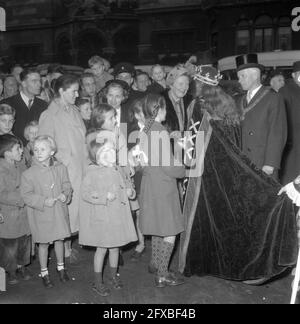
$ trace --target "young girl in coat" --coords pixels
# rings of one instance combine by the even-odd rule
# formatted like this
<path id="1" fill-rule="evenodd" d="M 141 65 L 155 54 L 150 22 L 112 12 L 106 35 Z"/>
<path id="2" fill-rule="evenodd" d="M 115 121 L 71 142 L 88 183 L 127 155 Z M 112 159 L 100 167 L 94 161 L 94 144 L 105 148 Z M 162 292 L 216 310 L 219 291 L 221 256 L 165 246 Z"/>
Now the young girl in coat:
<path id="1" fill-rule="evenodd" d="M 105 256 L 108 249 L 111 274 L 111 283 L 115 289 L 121 289 L 123 285 L 118 270 L 119 248 L 129 243 L 137 240 L 135 229 L 131 214 L 129 199 L 135 198 L 135 192 L 130 181 L 127 181 L 120 167 L 116 166 L 116 148 L 107 131 L 102 131 L 107 133 L 101 137 L 101 131 L 97 140 L 95 139 L 88 143 L 88 147 L 91 163 L 87 170 L 81 190 L 79 244 L 97 247 L 94 258 L 94 270 L 95 280 L 93 288 L 96 292 L 102 296 L 108 296 L 110 292 L 103 282 L 103 267 Z"/>
<path id="2" fill-rule="evenodd" d="M 67 204 L 70 202 L 72 190 L 66 167 L 61 163 L 55 160 L 54 156 L 57 149 L 55 142 L 52 137 L 46 135 L 44 136 L 38 136 L 34 142 L 33 148 L 34 152 L 33 166 L 23 173 L 21 181 L 21 194 L 28 208 L 28 213 L 29 223 L 34 242 L 39 243 L 39 259 L 41 270 L 41 276 L 45 287 L 49 288 L 53 287 L 49 274 L 47 266 L 48 260 L 48 248 L 53 241 L 57 260 L 57 271 L 61 282 L 67 282 L 69 278 L 64 266 L 64 239 L 71 236 L 69 217 Z"/>
<path id="3" fill-rule="evenodd" d="M 183 178 L 185 174 L 185 170 L 183 166 L 176 166 L 172 153 L 169 134 L 166 129 L 161 123 L 165 121 L 166 115 L 166 106 L 165 99 L 159 95 L 149 94 L 144 99 L 142 104 L 146 123 L 140 143 L 141 149 L 146 153 L 148 160 L 148 165 L 144 167 L 141 185 L 140 198 L 140 228 L 143 234 L 152 236 L 152 249 L 151 272 L 157 272 L 155 280 L 156 287 L 174 286 L 179 285 L 184 283 L 183 279 L 171 274 L 168 270 L 170 260 L 174 247 L 176 235 L 184 231 L 184 229 L 176 178 Z M 161 142 L 156 142 L 157 138 L 161 138 Z"/>

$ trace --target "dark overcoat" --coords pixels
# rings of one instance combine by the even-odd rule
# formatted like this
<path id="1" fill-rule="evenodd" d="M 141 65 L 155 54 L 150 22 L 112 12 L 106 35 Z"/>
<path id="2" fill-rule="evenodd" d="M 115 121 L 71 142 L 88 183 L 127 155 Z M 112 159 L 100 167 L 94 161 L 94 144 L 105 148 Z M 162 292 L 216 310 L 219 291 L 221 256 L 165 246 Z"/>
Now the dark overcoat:
<path id="1" fill-rule="evenodd" d="M 24 130 L 27 124 L 32 121 L 39 121 L 40 115 L 47 109 L 48 103 L 41 99 L 35 97 L 32 105 L 30 109 L 26 105 L 21 96 L 19 92 L 18 94 L 12 97 L 3 100 L 1 103 L 6 103 L 12 107 L 16 110 L 15 123 L 13 128 L 13 132 L 17 137 L 21 139 L 24 145 L 26 145 L 27 141 L 24 136 Z"/>
<path id="2" fill-rule="evenodd" d="M 262 99 L 257 101 L 268 88 L 262 86 L 247 106 L 244 94 L 241 100 L 242 109 L 246 110 L 250 105 L 255 104 L 253 108 L 246 113 L 244 119 L 241 124 L 242 130 L 242 150 L 260 170 L 264 166 L 270 166 L 276 169 L 280 169 L 283 150 L 285 146 L 287 135 L 287 126 L 286 115 L 283 98 L 274 91 L 270 89 Z"/>
<path id="3" fill-rule="evenodd" d="M 300 173 L 300 87 L 293 81 L 295 80 L 290 80 L 280 91 L 284 99 L 287 117 L 288 133 L 287 141 L 283 156 L 282 164 L 281 181 L 283 184 L 287 184 L 296 178 Z"/>

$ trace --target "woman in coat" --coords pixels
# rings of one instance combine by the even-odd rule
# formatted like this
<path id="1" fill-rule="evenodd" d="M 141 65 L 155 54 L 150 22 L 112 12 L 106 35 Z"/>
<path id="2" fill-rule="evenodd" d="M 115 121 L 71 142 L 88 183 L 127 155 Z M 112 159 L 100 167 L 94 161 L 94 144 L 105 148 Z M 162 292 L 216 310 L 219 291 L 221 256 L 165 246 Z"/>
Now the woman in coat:
<path id="1" fill-rule="evenodd" d="M 76 76 L 70 75 L 63 75 L 57 79 L 54 88 L 55 96 L 48 108 L 41 116 L 39 122 L 39 135 L 48 135 L 55 139 L 57 146 L 57 152 L 56 157 L 58 161 L 64 164 L 67 168 L 73 191 L 72 201 L 69 205 L 69 212 L 71 232 L 74 235 L 79 229 L 79 209 L 80 189 L 84 171 L 88 163 L 88 158 L 85 140 L 86 129 L 83 121 L 77 108 L 74 104 L 78 96 L 79 82 Z M 71 245 L 69 241 L 65 248 L 65 254 L 67 258 L 71 255 Z"/>

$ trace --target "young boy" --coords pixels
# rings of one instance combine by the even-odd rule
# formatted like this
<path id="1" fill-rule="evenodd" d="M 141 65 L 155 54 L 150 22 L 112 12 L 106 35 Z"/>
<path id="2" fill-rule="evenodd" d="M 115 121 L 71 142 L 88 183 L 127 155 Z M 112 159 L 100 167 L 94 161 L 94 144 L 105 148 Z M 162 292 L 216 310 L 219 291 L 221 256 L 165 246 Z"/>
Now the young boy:
<path id="1" fill-rule="evenodd" d="M 22 142 L 13 135 L 8 134 L 0 136 L 0 209 L 3 217 L 3 221 L 0 225 L 0 266 L 4 268 L 8 274 L 8 278 L 7 282 L 10 284 L 18 284 L 18 276 L 25 280 L 29 280 L 31 277 L 27 268 L 25 268 L 30 262 L 30 253 L 31 247 L 30 232 L 25 205 L 20 193 L 20 182 L 22 170 L 22 164 L 19 163 L 22 158 L 23 151 Z"/>
<path id="2" fill-rule="evenodd" d="M 0 135 L 8 134 L 12 134 L 12 130 L 15 120 L 15 109 L 10 106 L 6 104 L 0 104 Z"/>

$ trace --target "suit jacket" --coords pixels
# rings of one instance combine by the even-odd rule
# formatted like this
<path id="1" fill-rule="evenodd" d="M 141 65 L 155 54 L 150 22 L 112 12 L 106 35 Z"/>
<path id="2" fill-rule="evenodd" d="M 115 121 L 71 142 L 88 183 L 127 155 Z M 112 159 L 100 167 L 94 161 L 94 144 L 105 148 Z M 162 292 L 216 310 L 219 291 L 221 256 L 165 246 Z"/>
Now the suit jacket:
<path id="1" fill-rule="evenodd" d="M 15 123 L 13 128 L 13 132 L 17 137 L 21 139 L 25 146 L 27 142 L 24 136 L 24 130 L 26 126 L 29 122 L 34 121 L 34 120 L 39 121 L 41 113 L 47 109 L 48 103 L 43 100 L 36 97 L 35 98 L 30 110 L 28 108 L 21 96 L 19 92 L 18 94 L 12 97 L 3 100 L 1 103 L 6 103 L 12 107 L 16 110 Z"/>
<path id="2" fill-rule="evenodd" d="M 167 113 L 166 116 L 166 120 L 163 124 L 167 129 L 170 133 L 174 131 L 179 131 L 180 129 L 179 122 L 175 109 L 171 100 L 169 96 L 169 89 L 162 93 L 162 95 L 166 101 L 166 109 Z M 184 107 L 185 121 L 184 130 L 188 129 L 187 128 L 187 109 L 193 98 L 189 95 L 186 95 L 183 99 Z"/>
<path id="3" fill-rule="evenodd" d="M 266 165 L 279 169 L 280 167 L 283 150 L 286 142 L 287 134 L 287 126 L 286 115 L 283 98 L 274 91 L 269 89 L 268 93 L 249 111 L 245 115 L 245 117 L 241 124 L 242 130 L 242 150 L 259 169 Z M 245 94 L 241 99 L 242 109 L 245 109 L 257 100 L 267 88 L 267 87 L 262 86 L 247 106 Z"/>

